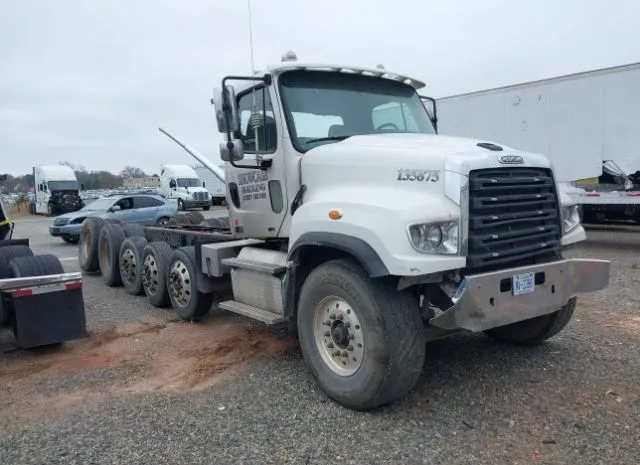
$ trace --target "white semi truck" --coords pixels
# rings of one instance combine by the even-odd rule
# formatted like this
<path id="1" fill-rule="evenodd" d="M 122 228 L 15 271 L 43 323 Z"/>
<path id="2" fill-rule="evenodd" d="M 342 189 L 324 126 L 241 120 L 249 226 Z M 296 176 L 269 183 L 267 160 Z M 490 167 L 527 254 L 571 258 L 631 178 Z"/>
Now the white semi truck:
<path id="1" fill-rule="evenodd" d="M 438 99 L 440 134 L 497 140 L 523 150 L 544 153 L 552 163 L 557 180 L 575 203 L 582 206 L 585 222 L 601 222 L 605 220 L 634 220 L 640 223 L 640 119 L 637 112 L 640 107 L 640 62 L 627 65 L 596 70 L 492 89 L 450 96 Z"/>
<path id="2" fill-rule="evenodd" d="M 30 214 L 41 214 L 49 216 L 53 216 L 76 211 L 83 207 L 84 203 L 79 192 L 84 189 L 79 184 L 75 173 L 71 167 L 64 165 L 39 165 L 33 167 L 34 191 L 34 200 L 30 205 Z"/>
<path id="3" fill-rule="evenodd" d="M 227 184 L 229 217 L 205 220 L 196 211 L 178 215 L 168 227 L 148 227 L 136 234 L 126 233 L 119 224 L 88 219 L 80 243 L 80 267 L 86 271 L 100 271 L 107 285 L 124 285 L 129 293 L 145 295 L 154 306 L 172 306 L 183 319 L 198 320 L 215 307 L 296 331 L 304 358 L 317 382 L 330 397 L 350 408 L 366 410 L 391 402 L 411 390 L 421 374 L 427 352 L 426 342 L 461 331 L 483 332 L 501 341 L 533 345 L 554 336 L 570 321 L 579 294 L 601 290 L 608 285 L 610 264 L 606 261 L 564 258 L 563 249 L 586 238 L 575 208 L 559 192 L 549 160 L 540 154 L 518 151 L 493 142 L 436 135 L 435 106 L 427 113 L 417 92 L 425 85 L 419 80 L 377 68 L 303 63 L 289 59 L 252 75 L 225 77 L 214 98 L 218 127 L 224 138 L 219 149 L 225 172 L 174 136 L 170 136 Z"/>
<path id="4" fill-rule="evenodd" d="M 161 166 L 160 177 L 160 193 L 169 200 L 175 203 L 178 209 L 182 211 L 194 208 L 202 208 L 205 210 L 209 210 L 211 206 L 211 199 L 209 193 L 193 168 L 187 165 L 175 165 L 167 164 Z"/>

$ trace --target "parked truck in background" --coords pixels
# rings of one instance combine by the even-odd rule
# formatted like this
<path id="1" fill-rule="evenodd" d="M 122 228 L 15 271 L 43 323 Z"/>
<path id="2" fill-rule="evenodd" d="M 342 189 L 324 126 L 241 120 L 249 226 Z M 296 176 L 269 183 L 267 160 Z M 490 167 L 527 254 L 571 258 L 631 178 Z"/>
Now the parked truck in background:
<path id="1" fill-rule="evenodd" d="M 76 175 L 71 167 L 63 165 L 39 165 L 33 167 L 34 193 L 34 199 L 30 204 L 30 213 L 51 216 L 77 211 L 85 205 L 79 192 L 84 188 L 79 185 Z"/>
<path id="2" fill-rule="evenodd" d="M 211 205 L 211 201 L 209 193 L 193 168 L 187 165 L 161 165 L 160 180 L 160 193 L 169 200 L 175 203 L 178 209 L 182 211 L 195 208 L 202 208 L 209 211 Z"/>
<path id="3" fill-rule="evenodd" d="M 222 181 L 208 168 L 202 165 L 201 165 L 194 168 L 195 172 L 202 181 L 204 186 L 209 193 L 211 198 L 211 203 L 213 206 L 220 205 L 226 205 L 226 184 Z"/>
<path id="4" fill-rule="evenodd" d="M 218 128 L 223 137 L 219 153 L 226 166 L 224 172 L 196 151 L 170 136 L 227 184 L 228 218 L 205 219 L 196 211 L 176 216 L 169 227 L 148 227 L 137 237 L 127 237 L 119 224 L 87 220 L 80 248 L 80 267 L 87 272 L 100 270 L 107 286 L 123 285 L 131 294 L 145 294 L 154 306 L 171 306 L 185 320 L 199 320 L 217 303 L 217 308 L 241 314 L 273 326 L 284 326 L 297 332 L 303 356 L 318 384 L 330 397 L 351 408 L 365 410 L 391 402 L 411 390 L 423 371 L 428 341 L 461 331 L 483 332 L 499 340 L 521 344 L 540 343 L 561 331 L 572 317 L 578 295 L 607 287 L 610 265 L 608 261 L 563 258 L 563 248 L 586 238 L 571 200 L 559 192 L 551 164 L 544 156 L 485 141 L 437 135 L 435 104 L 427 113 L 417 91 L 425 86 L 420 80 L 378 68 L 297 62 L 290 53 L 281 62 L 249 76 L 227 76 L 213 98 Z"/>
<path id="5" fill-rule="evenodd" d="M 640 220 L 640 119 L 637 112 L 640 107 L 640 63 L 626 65 L 440 98 L 438 104 L 440 130 L 441 134 L 498 140 L 519 149 L 544 153 L 552 163 L 558 180 L 567 194 L 582 207 L 585 222 L 600 222 L 606 220 Z"/>

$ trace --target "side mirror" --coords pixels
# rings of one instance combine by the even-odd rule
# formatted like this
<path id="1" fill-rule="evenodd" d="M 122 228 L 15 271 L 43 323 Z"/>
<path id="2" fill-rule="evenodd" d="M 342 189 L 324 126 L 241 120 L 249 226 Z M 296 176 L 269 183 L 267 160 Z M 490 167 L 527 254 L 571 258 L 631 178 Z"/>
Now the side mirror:
<path id="1" fill-rule="evenodd" d="M 436 101 L 433 97 L 421 96 L 420 97 L 437 134 L 438 131 L 438 127 L 437 106 Z"/>
<path id="2" fill-rule="evenodd" d="M 205 183 L 203 180 L 202 185 L 202 187 L 205 188 Z"/>
<path id="3" fill-rule="evenodd" d="M 220 156 L 223 161 L 233 162 L 242 160 L 244 157 L 244 153 L 243 144 L 241 140 L 237 139 L 233 139 L 230 141 L 224 141 L 220 143 Z"/>
<path id="4" fill-rule="evenodd" d="M 169 184 L 169 187 L 172 189 L 176 189 L 177 186 L 175 181 L 173 180 L 171 180 Z"/>
<path id="5" fill-rule="evenodd" d="M 85 189 L 85 187 L 83 183 L 80 185 L 80 188 L 83 192 Z"/>
<path id="6" fill-rule="evenodd" d="M 114 205 L 107 210 L 109 212 L 115 212 L 121 210 L 120 206 L 118 205 Z"/>
<path id="7" fill-rule="evenodd" d="M 232 133 L 238 131 L 240 128 L 240 121 L 235 92 L 233 86 L 226 86 L 225 90 L 218 88 L 214 89 L 214 97 L 212 101 L 215 107 L 217 125 L 219 133 Z"/>

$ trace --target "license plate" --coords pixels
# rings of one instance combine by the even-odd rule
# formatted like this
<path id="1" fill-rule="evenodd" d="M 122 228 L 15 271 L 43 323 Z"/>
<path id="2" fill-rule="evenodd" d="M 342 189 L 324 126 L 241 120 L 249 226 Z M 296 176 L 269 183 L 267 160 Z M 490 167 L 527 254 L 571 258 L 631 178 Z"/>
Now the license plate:
<path id="1" fill-rule="evenodd" d="M 535 287 L 534 273 L 524 273 L 512 277 L 513 296 L 519 295 L 526 294 L 533 292 Z"/>

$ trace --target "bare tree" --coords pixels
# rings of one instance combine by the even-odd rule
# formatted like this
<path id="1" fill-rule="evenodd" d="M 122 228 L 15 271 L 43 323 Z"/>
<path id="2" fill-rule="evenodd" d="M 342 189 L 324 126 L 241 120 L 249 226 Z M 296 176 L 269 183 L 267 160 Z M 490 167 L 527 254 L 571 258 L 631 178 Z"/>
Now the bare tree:
<path id="1" fill-rule="evenodd" d="M 140 178 L 147 177 L 146 173 L 141 169 L 137 167 L 131 166 L 127 166 L 121 171 L 120 175 L 124 178 Z"/>

